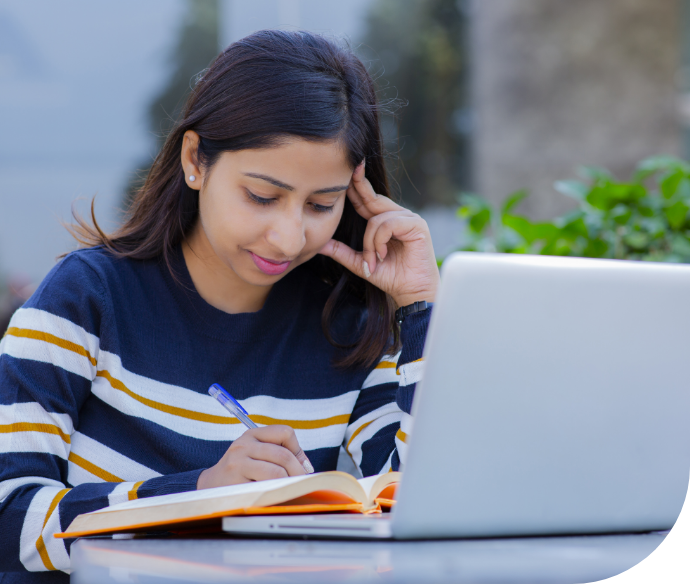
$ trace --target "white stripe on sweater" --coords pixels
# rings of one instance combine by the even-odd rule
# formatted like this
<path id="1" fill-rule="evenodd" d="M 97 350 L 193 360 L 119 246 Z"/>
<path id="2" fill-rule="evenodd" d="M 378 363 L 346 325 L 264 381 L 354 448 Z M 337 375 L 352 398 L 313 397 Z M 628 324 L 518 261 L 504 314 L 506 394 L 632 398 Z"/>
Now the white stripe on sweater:
<path id="1" fill-rule="evenodd" d="M 48 570 L 38 552 L 36 544 L 43 531 L 43 525 L 51 503 L 55 497 L 62 489 L 58 487 L 43 487 L 37 491 L 30 504 L 24 519 L 20 539 L 20 559 L 26 570 L 33 572 Z M 63 557 L 53 546 L 48 550 L 50 559 L 56 569 L 69 569 L 69 559 L 64 547 L 64 542 L 62 542 Z M 57 507 L 53 512 L 53 517 L 60 512 Z M 50 533 L 50 539 L 54 539 Z"/>
<path id="2" fill-rule="evenodd" d="M 364 443 L 375 435 L 381 429 L 389 425 L 399 423 L 403 413 L 396 404 L 387 404 L 362 417 L 357 423 L 357 427 L 363 427 L 367 422 L 366 417 L 370 418 L 370 423 L 364 427 L 348 445 L 347 449 L 356 465 L 361 469 L 363 454 L 362 448 Z M 348 428 L 350 438 L 354 432 L 350 432 Z"/>
<path id="3" fill-rule="evenodd" d="M 72 452 L 80 457 L 122 480 L 135 482 L 161 476 L 161 474 L 143 465 L 83 434 L 75 431 L 72 438 Z M 84 483 L 109 482 L 96 474 L 92 473 L 79 464 L 69 460 L 68 482 L 74 486 Z"/>
<path id="4" fill-rule="evenodd" d="M 10 479 L 0 482 L 0 504 L 16 489 L 25 485 L 37 485 L 64 488 L 64 485 L 58 481 L 44 477 L 32 476 Z"/>
<path id="5" fill-rule="evenodd" d="M 398 369 L 400 376 L 400 386 L 405 387 L 417 383 L 422 379 L 425 363 L 423 360 L 420 360 L 402 365 Z"/>

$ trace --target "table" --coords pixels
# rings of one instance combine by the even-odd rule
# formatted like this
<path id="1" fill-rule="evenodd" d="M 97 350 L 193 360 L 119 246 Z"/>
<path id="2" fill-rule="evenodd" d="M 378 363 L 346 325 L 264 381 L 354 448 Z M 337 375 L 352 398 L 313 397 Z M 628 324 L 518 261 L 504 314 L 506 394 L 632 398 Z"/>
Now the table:
<path id="1" fill-rule="evenodd" d="M 243 539 L 229 536 L 225 537 L 185 539 L 82 539 L 73 544 L 71 553 L 73 570 L 71 581 L 77 584 L 196 582 L 305 583 L 320 582 L 392 583 L 550 583 L 559 584 L 591 582 L 621 573 L 644 559 L 661 543 L 668 532 L 654 532 L 642 534 L 525 538 L 425 541 L 348 541 L 289 539 Z"/>

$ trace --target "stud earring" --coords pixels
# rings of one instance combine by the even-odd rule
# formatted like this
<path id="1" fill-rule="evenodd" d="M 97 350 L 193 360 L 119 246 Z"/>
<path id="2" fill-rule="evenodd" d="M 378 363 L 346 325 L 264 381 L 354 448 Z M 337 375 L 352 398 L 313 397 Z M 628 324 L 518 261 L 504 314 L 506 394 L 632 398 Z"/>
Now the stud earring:
<path id="1" fill-rule="evenodd" d="M 192 182 L 194 182 L 196 180 L 196 176 L 194 175 L 190 175 L 189 177 L 189 181 Z"/>

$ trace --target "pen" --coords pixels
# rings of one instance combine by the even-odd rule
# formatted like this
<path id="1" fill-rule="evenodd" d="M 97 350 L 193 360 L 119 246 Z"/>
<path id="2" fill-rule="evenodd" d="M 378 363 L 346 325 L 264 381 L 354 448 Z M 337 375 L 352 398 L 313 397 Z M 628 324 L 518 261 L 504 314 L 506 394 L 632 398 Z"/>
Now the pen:
<path id="1" fill-rule="evenodd" d="M 208 393 L 214 398 L 229 412 L 239 420 L 249 429 L 254 429 L 259 427 L 249 417 L 248 413 L 223 387 L 216 383 L 209 386 Z M 315 473 L 312 465 L 303 450 L 301 448 L 299 452 L 295 455 L 307 474 Z"/>
<path id="2" fill-rule="evenodd" d="M 214 384 L 209 387 L 208 392 L 214 398 L 228 411 L 243 423 L 248 429 L 254 429 L 258 427 L 248 416 L 248 412 L 223 388 L 218 384 Z"/>

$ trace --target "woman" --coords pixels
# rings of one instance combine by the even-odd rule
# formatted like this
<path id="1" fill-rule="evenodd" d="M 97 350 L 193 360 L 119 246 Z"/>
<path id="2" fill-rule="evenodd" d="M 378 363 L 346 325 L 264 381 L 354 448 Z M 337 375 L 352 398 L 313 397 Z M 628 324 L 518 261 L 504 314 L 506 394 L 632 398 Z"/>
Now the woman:
<path id="1" fill-rule="evenodd" d="M 389 200 L 374 84 L 355 55 L 314 34 L 262 31 L 229 46 L 202 76 L 134 201 L 125 225 L 111 236 L 81 221 L 76 234 L 88 247 L 64 257 L 13 319 L 0 347 L 0 457 L 1 571 L 69 570 L 69 544 L 53 537 L 77 515 L 131 499 L 305 473 L 297 457 L 304 451 L 316 471 L 335 470 L 342 444 L 364 476 L 399 469 L 430 311 L 416 302 L 433 302 L 439 278 L 426 222 Z M 262 427 L 247 431 L 205 392 L 216 381 L 234 395 Z M 400 327 L 393 318 L 396 307 L 407 307 Z"/>

